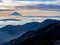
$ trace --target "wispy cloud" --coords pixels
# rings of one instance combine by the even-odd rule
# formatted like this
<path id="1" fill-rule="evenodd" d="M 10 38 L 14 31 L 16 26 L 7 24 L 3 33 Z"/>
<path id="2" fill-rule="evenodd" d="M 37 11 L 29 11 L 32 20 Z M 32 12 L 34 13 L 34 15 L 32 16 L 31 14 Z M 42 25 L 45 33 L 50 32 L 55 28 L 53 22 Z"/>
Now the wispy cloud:
<path id="1" fill-rule="evenodd" d="M 49 4 L 60 5 L 60 0 L 3 0 L 2 4 L 1 2 L 0 5 L 3 5 L 12 6 L 15 5 L 25 5 L 38 4 Z M 16 1 L 17 1 L 17 2 L 16 3 Z"/>

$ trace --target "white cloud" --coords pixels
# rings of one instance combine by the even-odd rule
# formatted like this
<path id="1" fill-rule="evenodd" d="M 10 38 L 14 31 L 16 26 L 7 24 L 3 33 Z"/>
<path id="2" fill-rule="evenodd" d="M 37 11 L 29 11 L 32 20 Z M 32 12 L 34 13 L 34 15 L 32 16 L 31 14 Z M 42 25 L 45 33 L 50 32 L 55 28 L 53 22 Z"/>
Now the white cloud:
<path id="1" fill-rule="evenodd" d="M 22 18 L 22 21 L 0 21 L 0 28 L 5 27 L 7 25 L 16 25 L 14 26 L 19 25 L 23 25 L 27 23 L 34 22 L 42 22 L 47 19 L 49 19 L 60 20 L 60 18 L 56 17 L 55 18 L 51 17 L 46 17 L 48 18 L 38 18 L 33 21 L 33 19 L 23 20 Z M 40 20 L 37 20 L 38 19 Z"/>
<path id="2" fill-rule="evenodd" d="M 13 2 L 13 0 L 2 0 L 5 2 L 1 3 L 0 4 L 1 5 L 12 6 L 18 6 L 16 5 L 21 6 L 34 4 L 51 4 L 60 5 L 60 0 L 50 1 L 43 2 L 37 1 L 23 1 Z"/>

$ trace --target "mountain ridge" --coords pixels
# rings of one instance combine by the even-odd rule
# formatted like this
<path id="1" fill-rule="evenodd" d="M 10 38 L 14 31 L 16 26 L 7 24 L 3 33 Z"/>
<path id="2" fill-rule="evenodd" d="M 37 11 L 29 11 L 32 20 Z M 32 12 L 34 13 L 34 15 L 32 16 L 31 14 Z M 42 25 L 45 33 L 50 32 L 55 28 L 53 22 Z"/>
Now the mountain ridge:
<path id="1" fill-rule="evenodd" d="M 26 32 L 28 32 L 36 30 L 40 28 L 40 29 L 44 28 L 49 25 L 57 22 L 60 22 L 60 21 L 48 19 L 48 20 L 43 21 L 45 22 L 39 23 L 34 22 L 29 24 L 29 23 L 24 26 L 24 25 L 20 27 L 20 25 L 18 26 L 11 26 L 11 25 L 3 27 L 3 29 L 0 29 L 0 31 L 4 30 L 2 31 L 5 32 L 7 31 L 9 33 L 11 34 L 9 35 L 16 35 L 16 33 L 17 31 L 17 35 L 21 35 L 19 34 L 23 33 L 21 36 L 26 33 Z M 21 31 L 19 30 L 24 29 Z M 14 32 L 15 34 L 13 34 Z M 26 27 L 26 25 L 27 25 L 27 26 Z M 33 25 L 35 26 L 32 26 Z M 22 27 L 22 28 L 21 29 L 21 27 Z M 8 31 L 8 29 L 9 29 L 9 30 Z M 13 31 L 12 32 L 12 30 L 13 30 Z M 32 33 L 33 32 L 31 32 L 31 33 Z M 34 32 L 34 34 L 35 34 L 35 33 Z M 23 37 L 24 37 L 24 36 L 23 35 Z M 17 38 L 18 38 L 18 37 L 17 36 Z M 25 32 L 25 33 L 24 33 L 24 32 Z"/>
<path id="2" fill-rule="evenodd" d="M 60 22 L 57 22 L 47 26 L 48 26 L 41 30 L 40 28 L 38 30 L 34 30 L 34 31 L 31 30 L 31 31 L 29 31 L 27 32 L 26 33 L 20 37 L 16 39 L 12 40 L 10 42 L 7 43 L 7 45 L 9 44 L 11 44 L 11 45 L 35 45 L 36 42 L 40 42 L 41 43 L 42 40 L 42 45 L 45 45 L 45 43 L 47 43 L 46 45 L 51 45 L 54 44 L 54 41 L 56 40 L 59 39 L 60 36 L 59 36 L 60 35 L 59 31 L 60 32 L 60 30 L 57 30 L 57 29 L 60 29 L 59 27 L 60 27 Z M 51 27 L 53 27 L 54 25 L 57 25 L 54 28 L 50 29 Z M 44 43 L 44 41 L 47 41 L 50 40 L 51 42 L 46 42 Z M 51 43 L 51 44 L 48 44 L 48 43 Z M 49 29 L 50 31 L 48 31 Z M 16 40 L 14 41 L 14 40 Z M 15 42 L 13 43 L 13 42 Z M 56 32 L 56 33 L 55 32 Z M 5 43 L 6 44 L 6 43 Z M 44 43 L 44 44 L 43 44 Z"/>

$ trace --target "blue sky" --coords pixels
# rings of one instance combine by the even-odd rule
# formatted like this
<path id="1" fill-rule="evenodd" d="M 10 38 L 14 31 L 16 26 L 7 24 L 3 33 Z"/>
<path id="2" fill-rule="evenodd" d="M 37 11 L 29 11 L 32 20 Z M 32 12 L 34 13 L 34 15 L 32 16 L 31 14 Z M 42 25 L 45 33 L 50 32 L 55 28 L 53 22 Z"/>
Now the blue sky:
<path id="1" fill-rule="evenodd" d="M 2 0 L 0 0 L 1 3 Z"/>
<path id="2" fill-rule="evenodd" d="M 14 0 L 17 1 L 38 1 L 42 2 L 51 1 L 57 1 L 55 0 Z M 2 0 L 0 0 L 1 3 Z"/>
<path id="3" fill-rule="evenodd" d="M 18 1 L 56 1 L 54 0 L 15 0 Z"/>

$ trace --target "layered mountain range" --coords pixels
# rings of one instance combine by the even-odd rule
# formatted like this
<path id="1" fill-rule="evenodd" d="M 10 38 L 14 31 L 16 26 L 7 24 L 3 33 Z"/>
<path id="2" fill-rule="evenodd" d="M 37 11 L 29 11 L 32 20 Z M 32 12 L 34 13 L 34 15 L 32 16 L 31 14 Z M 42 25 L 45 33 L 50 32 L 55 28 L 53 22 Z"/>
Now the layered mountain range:
<path id="1" fill-rule="evenodd" d="M 47 29 L 49 29 L 50 26 L 49 26 L 50 24 L 51 26 L 55 25 L 55 23 L 60 22 L 60 21 L 57 20 L 51 20 L 51 19 L 48 19 L 42 22 L 42 23 L 39 23 L 39 22 L 31 22 L 31 23 L 28 23 L 24 25 L 17 25 L 17 26 L 13 26 L 13 25 L 7 25 L 7 26 L 5 26 L 6 27 L 0 28 L 0 35 L 1 37 L 0 37 L 0 43 L 1 45 L 18 45 L 19 44 L 19 45 L 23 45 L 24 44 L 25 45 L 23 42 L 25 42 L 26 40 L 29 40 L 32 37 L 33 40 L 32 41 L 34 41 L 34 40 L 36 41 L 37 40 L 37 38 L 35 38 L 33 39 L 33 37 L 35 37 L 35 36 L 39 36 L 38 38 L 41 39 L 45 40 L 45 38 L 44 38 L 44 34 L 46 34 L 47 35 L 47 33 L 49 34 L 49 33 L 51 33 L 50 37 L 52 35 L 53 36 L 55 34 L 56 35 L 55 33 L 57 30 L 55 31 L 52 31 L 52 33 L 51 33 L 51 31 L 48 33 L 48 30 Z M 20 43 L 23 43 L 23 44 L 20 44 Z M 29 44 L 26 44 L 26 45 L 29 45 Z M 54 33 L 53 35 L 51 34 Z M 47 31 L 47 33 L 45 33 Z M 16 44 L 14 44 L 16 42 Z M 42 38 L 39 38 L 42 37 Z M 50 39 L 50 38 L 47 38 Z M 42 35 L 40 36 L 40 35 Z M 17 43 L 19 43 L 17 44 Z M 45 29 L 46 28 L 46 29 Z M 58 33 L 58 32 L 57 32 Z M 36 39 L 36 40 L 35 39 Z M 40 40 L 41 41 L 41 40 Z M 29 43 L 30 43 L 30 42 Z"/>

